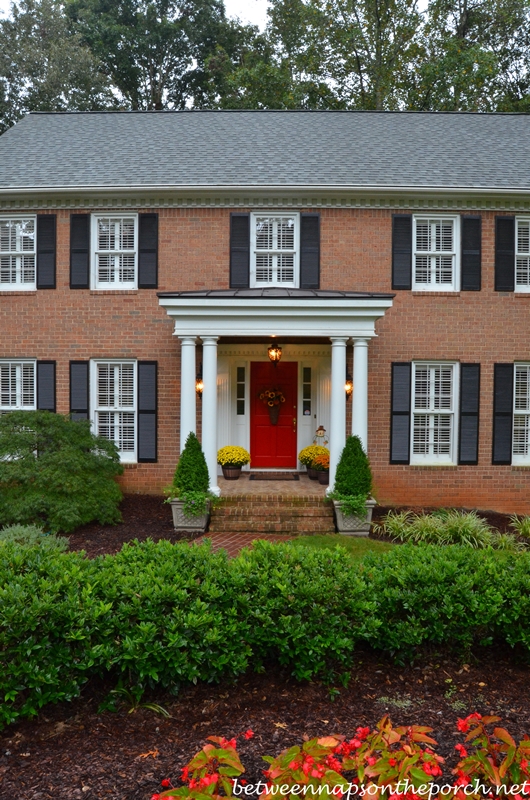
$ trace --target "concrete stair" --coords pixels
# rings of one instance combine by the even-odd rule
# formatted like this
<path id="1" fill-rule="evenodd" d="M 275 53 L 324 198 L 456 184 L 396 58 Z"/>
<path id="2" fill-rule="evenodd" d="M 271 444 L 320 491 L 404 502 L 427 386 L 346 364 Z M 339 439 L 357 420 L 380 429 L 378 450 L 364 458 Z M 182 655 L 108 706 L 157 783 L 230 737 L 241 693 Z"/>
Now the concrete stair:
<path id="1" fill-rule="evenodd" d="M 293 496 L 262 494 L 241 494 L 223 498 L 220 505 L 213 509 L 209 529 L 209 533 L 228 532 L 272 533 L 294 534 L 301 533 L 311 534 L 335 532 L 332 503 L 326 503 L 322 497 L 317 495 L 301 496 Z"/>

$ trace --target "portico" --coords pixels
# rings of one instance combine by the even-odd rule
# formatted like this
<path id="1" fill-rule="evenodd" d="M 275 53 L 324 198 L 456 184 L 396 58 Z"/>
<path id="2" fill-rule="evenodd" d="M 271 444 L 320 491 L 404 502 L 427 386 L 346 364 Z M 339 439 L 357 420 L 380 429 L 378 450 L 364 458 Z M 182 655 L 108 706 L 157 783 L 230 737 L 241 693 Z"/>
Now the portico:
<path id="1" fill-rule="evenodd" d="M 346 372 L 346 347 L 353 343 L 353 361 L 352 432 L 360 437 L 364 447 L 368 449 L 368 364 L 369 342 L 376 335 L 375 324 L 392 304 L 392 294 L 287 289 L 282 288 L 159 293 L 159 303 L 174 320 L 174 335 L 181 340 L 181 382 L 180 441 L 181 451 L 189 432 L 196 432 L 197 401 L 195 388 L 196 370 L 196 345 L 203 343 L 202 445 L 209 471 L 212 493 L 220 494 L 217 478 L 217 449 L 221 444 L 236 443 L 219 437 L 220 426 L 235 435 L 223 420 L 239 413 L 237 386 L 238 342 L 242 346 L 258 337 L 273 337 L 275 341 L 292 340 L 308 342 L 305 350 L 291 346 L 286 359 L 298 364 L 300 392 L 293 400 L 293 408 L 298 409 L 293 418 L 293 426 L 300 420 L 297 431 L 297 443 L 304 442 L 315 416 L 311 407 L 307 422 L 302 415 L 310 408 L 303 405 L 304 381 L 311 367 L 303 367 L 302 357 L 315 366 L 315 398 L 320 416 L 329 420 L 330 488 L 334 485 L 335 469 L 346 438 L 346 396 L 344 388 Z M 241 417 L 250 415 L 250 383 L 247 373 L 238 373 L 245 377 L 239 382 L 248 402 Z M 252 347 L 247 348 L 246 363 L 255 363 Z M 247 428 L 241 423 L 242 445 L 250 424 L 247 418 Z M 223 342 L 237 342 L 229 352 Z M 224 388 L 220 375 L 227 375 Z M 219 370 L 221 354 L 223 369 Z"/>

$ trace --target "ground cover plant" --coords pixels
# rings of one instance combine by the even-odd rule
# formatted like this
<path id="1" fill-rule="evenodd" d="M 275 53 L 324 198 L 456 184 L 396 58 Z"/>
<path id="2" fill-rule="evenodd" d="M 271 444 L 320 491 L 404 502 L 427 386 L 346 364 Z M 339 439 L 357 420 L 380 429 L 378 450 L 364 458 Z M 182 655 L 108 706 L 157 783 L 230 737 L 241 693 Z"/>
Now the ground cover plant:
<path id="1" fill-rule="evenodd" d="M 383 517 L 382 521 L 374 525 L 375 533 L 387 536 L 393 541 L 405 543 L 441 545 L 461 545 L 476 548 L 491 548 L 499 550 L 517 551 L 525 549 L 525 543 L 517 540 L 515 536 L 506 533 L 502 534 L 493 530 L 486 520 L 475 512 L 464 512 L 452 509 L 441 509 L 428 514 L 420 514 L 409 511 L 395 512 L 391 511 Z M 524 521 L 518 526 L 522 530 L 526 530 Z M 520 532 L 513 521 L 511 526 Z"/>
<path id="2" fill-rule="evenodd" d="M 45 534 L 41 527 L 33 525 L 11 525 L 0 530 L 0 546 L 4 543 L 10 542 L 24 545 L 35 546 L 46 549 L 47 548 L 57 549 L 64 551 L 68 549 L 68 539 L 64 537 L 60 537 L 54 534 Z"/>
<path id="3" fill-rule="evenodd" d="M 365 647 L 404 663 L 414 660 L 428 647 L 440 647 L 468 658 L 473 648 L 488 646 L 517 648 L 524 657 L 530 656 L 530 556 L 459 547 L 401 546 L 382 554 L 369 553 L 355 562 L 344 548 L 311 550 L 290 544 L 275 545 L 262 541 L 230 561 L 223 551 L 211 552 L 208 545 L 195 545 L 145 542 L 127 545 L 117 555 L 89 560 L 82 555 L 8 543 L 0 547 L 0 649 L 2 654 L 0 723 L 4 725 L 24 716 L 36 714 L 45 704 L 75 698 L 90 679 L 106 677 L 146 690 L 162 687 L 175 691 L 195 681 L 216 682 L 278 665 L 299 680 L 322 679 L 334 685 L 346 684 L 359 653 Z"/>
<path id="4" fill-rule="evenodd" d="M 21 524 L 36 524 L 44 527 L 46 532 L 71 531 L 81 525 L 97 520 L 101 523 L 114 523 L 120 520 L 119 504 L 122 497 L 121 490 L 113 478 L 123 472 L 116 446 L 108 440 L 94 435 L 87 420 L 72 421 L 69 417 L 45 411 L 15 411 L 0 416 L 0 525 Z"/>

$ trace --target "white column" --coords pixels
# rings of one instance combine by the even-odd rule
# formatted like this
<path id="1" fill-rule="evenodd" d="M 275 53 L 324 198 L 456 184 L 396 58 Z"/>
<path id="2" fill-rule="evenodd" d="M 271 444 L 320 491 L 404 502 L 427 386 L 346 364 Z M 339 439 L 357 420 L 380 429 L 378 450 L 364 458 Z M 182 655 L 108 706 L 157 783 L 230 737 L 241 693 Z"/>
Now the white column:
<path id="1" fill-rule="evenodd" d="M 210 491 L 216 495 L 220 496 L 220 489 L 217 484 L 217 343 L 218 337 L 202 337 L 203 347 L 203 382 L 204 386 L 202 397 L 202 447 L 208 468 L 210 483 Z"/>
<path id="2" fill-rule="evenodd" d="M 347 337 L 331 337 L 331 386 L 330 431 L 329 443 L 330 453 L 330 469 L 328 493 L 333 490 L 335 479 L 336 467 L 345 444 L 346 432 L 346 397 L 345 388 L 346 366 L 346 349 Z"/>
<path id="3" fill-rule="evenodd" d="M 180 419 L 180 452 L 183 451 L 187 438 L 190 432 L 196 433 L 196 342 L 194 337 L 181 337 L 181 384 L 180 388 L 181 394 Z"/>
<path id="4" fill-rule="evenodd" d="M 368 339 L 354 339 L 353 372 L 352 420 L 352 435 L 358 435 L 365 451 L 367 453 L 368 437 Z"/>

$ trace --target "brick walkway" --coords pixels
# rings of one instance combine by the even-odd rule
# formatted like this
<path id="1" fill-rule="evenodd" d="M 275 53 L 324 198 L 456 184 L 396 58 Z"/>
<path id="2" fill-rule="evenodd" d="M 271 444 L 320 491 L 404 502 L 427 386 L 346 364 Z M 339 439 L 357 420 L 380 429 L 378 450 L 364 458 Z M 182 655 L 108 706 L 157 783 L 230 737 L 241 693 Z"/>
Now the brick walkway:
<path id="1" fill-rule="evenodd" d="M 205 535 L 193 541 L 193 543 L 201 543 L 206 539 L 210 539 L 212 543 L 212 549 L 216 551 L 222 548 L 226 550 L 229 557 L 235 557 L 243 547 L 250 547 L 253 541 L 257 539 L 261 539 L 274 542 L 286 542 L 293 538 L 293 536 L 276 534 L 242 533 L 219 532 Z"/>

